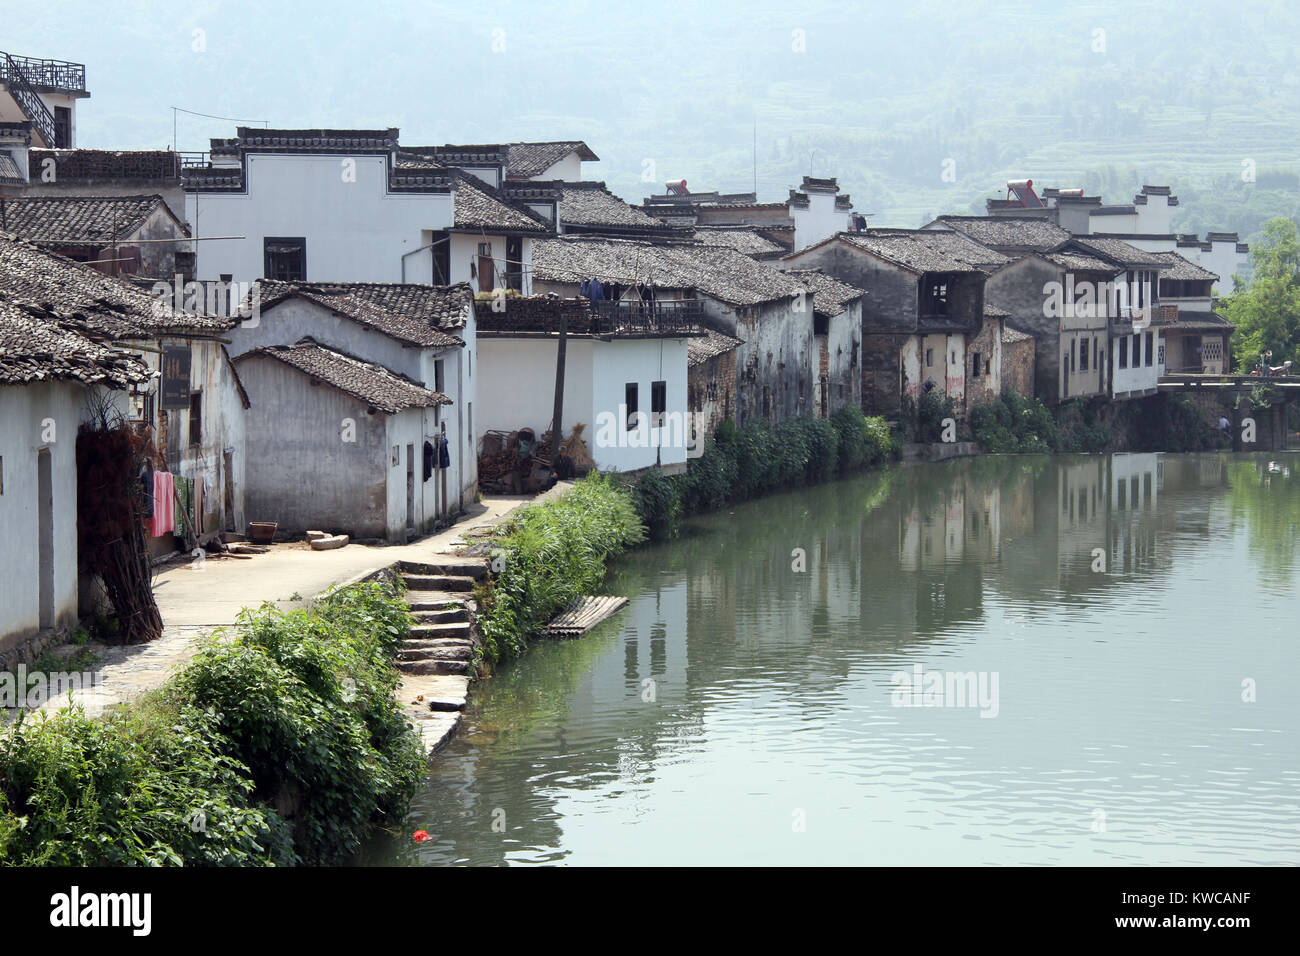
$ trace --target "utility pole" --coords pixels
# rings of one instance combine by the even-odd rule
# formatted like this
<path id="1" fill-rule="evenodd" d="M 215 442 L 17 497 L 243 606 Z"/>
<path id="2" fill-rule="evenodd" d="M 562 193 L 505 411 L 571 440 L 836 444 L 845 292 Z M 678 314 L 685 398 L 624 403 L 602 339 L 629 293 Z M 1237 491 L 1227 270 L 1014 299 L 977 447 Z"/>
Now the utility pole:
<path id="1" fill-rule="evenodd" d="M 561 307 L 559 311 L 559 334 L 556 367 L 556 381 L 553 410 L 552 434 L 549 451 L 552 468 L 558 457 L 558 448 L 561 438 L 567 335 L 567 312 Z"/>

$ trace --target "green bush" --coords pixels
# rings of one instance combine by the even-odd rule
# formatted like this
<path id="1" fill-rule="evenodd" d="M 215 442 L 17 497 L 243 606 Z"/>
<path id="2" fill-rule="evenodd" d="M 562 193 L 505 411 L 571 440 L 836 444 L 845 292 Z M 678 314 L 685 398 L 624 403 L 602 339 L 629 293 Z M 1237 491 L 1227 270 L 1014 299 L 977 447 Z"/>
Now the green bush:
<path id="1" fill-rule="evenodd" d="M 1056 422 L 1051 413 L 1039 399 L 1022 395 L 1012 390 L 1005 390 L 999 398 L 975 406 L 971 413 L 971 427 L 975 440 L 987 451 L 997 453 L 1043 453 L 1053 451 L 1058 440 Z"/>
<path id="2" fill-rule="evenodd" d="M 497 531 L 497 545 L 501 550 L 501 569 L 492 585 L 479 591 L 480 613 L 477 622 L 484 646 L 484 658 L 492 662 L 517 655 L 533 635 L 576 598 L 595 592 L 604 580 L 606 559 L 646 539 L 646 531 L 636 509 L 636 493 L 627 489 L 620 480 L 592 472 L 563 497 L 524 508 L 518 516 Z"/>
<path id="3" fill-rule="evenodd" d="M 943 441 L 945 419 L 956 419 L 954 399 L 937 387 L 923 393 L 916 405 L 917 411 L 916 441 L 924 443 Z"/>
<path id="4" fill-rule="evenodd" d="M 270 605 L 241 614 L 232 634 L 210 636 L 190 663 L 157 693 L 102 720 L 89 720 L 77 709 L 19 724 L 0 736 L 0 858 L 9 863 L 73 865 L 244 865 L 343 862 L 355 852 L 365 831 L 378 816 L 402 813 L 424 770 L 423 748 L 394 696 L 399 677 L 393 660 L 411 622 L 405 605 L 392 585 L 374 583 L 339 589 L 309 608 L 282 613 Z"/>
<path id="5" fill-rule="evenodd" d="M 686 473 L 666 477 L 656 469 L 643 473 L 630 484 L 636 510 L 653 538 L 672 537 L 682 516 L 716 510 L 731 502 L 741 501 L 778 490 L 815 483 L 896 457 L 898 451 L 887 423 L 880 417 L 867 418 L 857 406 L 844 406 L 829 419 L 805 415 L 779 423 L 774 430 L 756 422 L 737 430 L 729 420 L 723 423 L 700 457 L 688 460 Z"/>

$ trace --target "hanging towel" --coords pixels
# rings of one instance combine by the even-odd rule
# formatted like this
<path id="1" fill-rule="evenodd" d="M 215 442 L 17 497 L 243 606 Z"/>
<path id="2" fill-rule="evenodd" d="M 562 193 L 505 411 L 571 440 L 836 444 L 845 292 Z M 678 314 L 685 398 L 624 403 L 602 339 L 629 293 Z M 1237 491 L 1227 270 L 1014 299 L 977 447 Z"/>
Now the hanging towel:
<path id="1" fill-rule="evenodd" d="M 153 537 L 158 537 L 174 530 L 174 476 L 168 472 L 156 470 L 153 474 L 154 485 L 153 490 L 154 507 L 150 522 L 150 532 Z"/>
<path id="2" fill-rule="evenodd" d="M 197 536 L 204 533 L 203 515 L 205 504 L 205 478 L 199 477 L 194 480 L 194 516 L 193 527 Z"/>
<path id="3" fill-rule="evenodd" d="M 176 497 L 179 501 L 181 514 L 185 516 L 188 522 L 192 523 L 194 496 L 194 484 L 193 479 L 175 476 L 174 481 Z M 175 522 L 173 529 L 175 535 L 180 538 L 186 537 L 187 531 L 183 522 Z"/>

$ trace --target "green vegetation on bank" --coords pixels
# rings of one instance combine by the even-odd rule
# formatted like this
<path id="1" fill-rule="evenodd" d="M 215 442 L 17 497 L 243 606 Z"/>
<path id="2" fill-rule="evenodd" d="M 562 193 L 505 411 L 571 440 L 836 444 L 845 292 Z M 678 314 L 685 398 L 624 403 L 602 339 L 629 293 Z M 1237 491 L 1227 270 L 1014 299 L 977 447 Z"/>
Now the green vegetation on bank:
<path id="1" fill-rule="evenodd" d="M 1079 400 L 1063 403 L 1051 411 L 1039 400 L 1008 390 L 999 399 L 976 406 L 971 412 L 970 431 L 983 450 L 993 453 L 1096 453 L 1115 451 L 1193 452 L 1230 447 L 1230 438 L 1210 422 L 1192 399 L 1178 395 L 1158 395 L 1126 402 L 1110 402 L 1104 399 Z"/>
<path id="2" fill-rule="evenodd" d="M 1264 238 L 1251 248 L 1253 278 L 1248 288 L 1238 290 L 1220 302 L 1219 308 L 1236 327 L 1232 343 L 1234 371 L 1248 373 L 1256 368 L 1263 353 L 1272 352 L 1266 359 L 1268 365 L 1279 366 L 1288 360 L 1294 361 L 1296 370 L 1300 374 L 1300 240 L 1295 222 L 1286 218 L 1273 218 L 1264 225 Z"/>
<path id="3" fill-rule="evenodd" d="M 896 448 L 884 418 L 865 416 L 858 406 L 844 406 L 828 419 L 807 415 L 784 421 L 771 428 L 759 422 L 737 429 L 730 421 L 724 422 L 699 458 L 689 459 L 686 473 L 667 476 L 656 468 L 642 473 L 631 483 L 636 509 L 653 538 L 675 536 L 680 518 L 777 491 L 813 484 L 874 465 L 896 456 Z"/>
<path id="4" fill-rule="evenodd" d="M 369 583 L 338 589 L 308 609 L 280 612 L 270 605 L 243 613 L 230 634 L 210 636 L 194 659 L 154 694 L 93 720 L 75 705 L 52 717 L 27 718 L 0 736 L 0 862 L 11 865 L 282 865 L 339 863 L 355 852 L 370 825 L 403 812 L 425 768 L 422 746 L 393 695 L 400 679 L 393 661 L 411 623 L 406 607 L 393 584 Z"/>
<path id="5" fill-rule="evenodd" d="M 523 508 L 517 516 L 497 529 L 492 558 L 496 579 L 475 592 L 481 610 L 476 622 L 483 645 L 483 658 L 489 664 L 518 655 L 529 639 L 576 598 L 596 592 L 604 579 L 606 559 L 646 539 L 630 494 L 614 478 L 593 472 L 563 496 Z"/>

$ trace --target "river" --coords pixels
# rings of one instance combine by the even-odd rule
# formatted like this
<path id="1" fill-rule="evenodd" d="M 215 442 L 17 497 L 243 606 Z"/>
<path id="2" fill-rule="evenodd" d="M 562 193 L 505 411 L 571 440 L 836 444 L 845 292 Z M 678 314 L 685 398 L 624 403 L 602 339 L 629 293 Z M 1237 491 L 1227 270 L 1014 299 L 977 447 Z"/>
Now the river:
<path id="1" fill-rule="evenodd" d="M 896 467 L 694 518 L 672 542 L 644 547 L 614 563 L 606 591 L 628 596 L 630 605 L 580 640 L 541 643 L 476 688 L 460 734 L 437 759 L 399 837 L 380 839 L 366 854 L 371 863 L 420 864 L 1300 864 L 1300 625 L 1300 457 L 1135 454 L 1106 456 L 996 456 Z M 419 828 L 432 836 L 417 846 L 410 834 Z"/>

